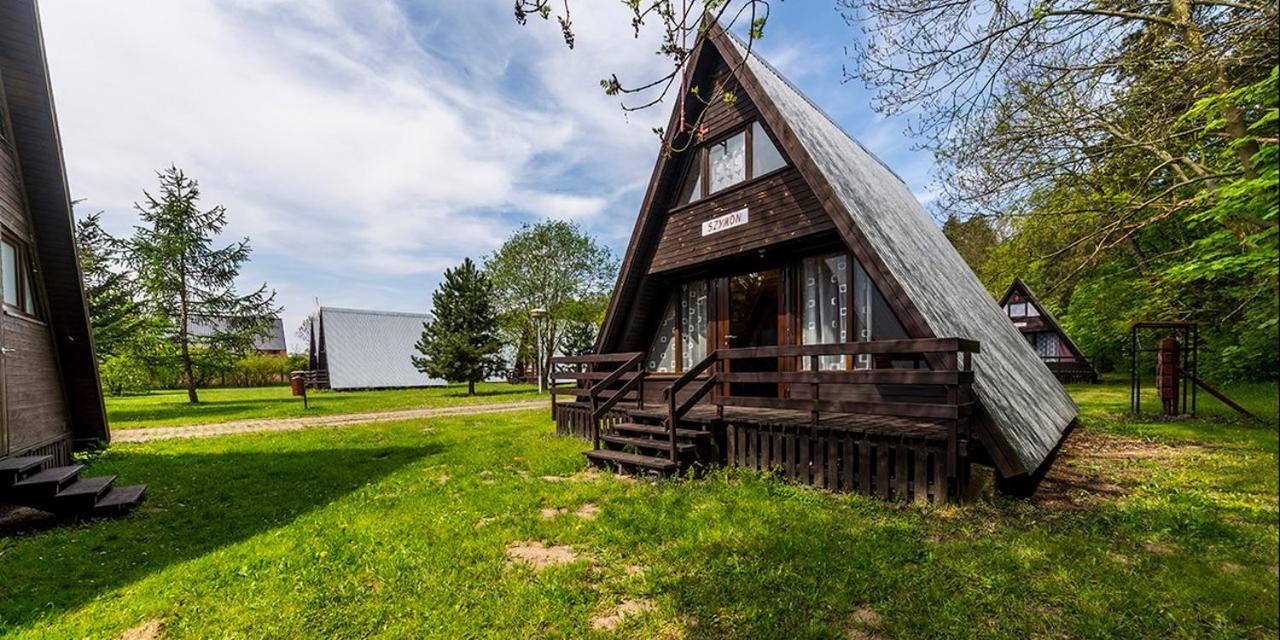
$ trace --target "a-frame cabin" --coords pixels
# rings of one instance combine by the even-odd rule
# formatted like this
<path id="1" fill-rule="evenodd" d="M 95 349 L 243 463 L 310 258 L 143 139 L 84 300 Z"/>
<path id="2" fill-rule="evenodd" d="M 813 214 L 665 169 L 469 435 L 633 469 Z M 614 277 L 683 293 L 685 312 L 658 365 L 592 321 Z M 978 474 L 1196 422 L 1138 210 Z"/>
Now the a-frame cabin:
<path id="1" fill-rule="evenodd" d="M 1041 304 L 1026 283 L 1016 277 L 1000 300 L 999 305 L 1046 365 L 1062 383 L 1098 383 L 1098 373 L 1093 365 L 1062 328 L 1052 313 Z"/>
<path id="2" fill-rule="evenodd" d="M 942 501 L 964 489 L 971 460 L 993 464 L 1006 479 L 1036 474 L 1077 415 L 1076 407 L 901 180 L 756 54 L 726 31 L 712 24 L 691 55 L 685 90 L 711 97 L 720 83 L 735 95 L 734 101 L 686 99 L 684 113 L 673 113 L 666 131 L 673 153 L 658 157 L 593 357 L 558 358 L 556 378 L 574 384 L 557 388 L 554 415 L 560 432 L 592 437 L 597 446 L 587 456 L 597 464 L 670 473 L 694 463 L 774 468 L 801 482 L 838 490 L 856 490 L 892 498 Z M 682 132 L 681 119 L 706 132 L 692 141 Z"/>
<path id="3" fill-rule="evenodd" d="M 36 0 L 8 0 L 0 3 L 0 295 L 0 504 L 11 503 L 62 513 L 87 514 L 121 513 L 140 502 L 146 485 L 114 486 L 115 476 L 80 478 L 81 466 L 72 464 L 72 451 L 106 444 L 109 436 L 81 276 L 76 254 L 71 207 Z"/>

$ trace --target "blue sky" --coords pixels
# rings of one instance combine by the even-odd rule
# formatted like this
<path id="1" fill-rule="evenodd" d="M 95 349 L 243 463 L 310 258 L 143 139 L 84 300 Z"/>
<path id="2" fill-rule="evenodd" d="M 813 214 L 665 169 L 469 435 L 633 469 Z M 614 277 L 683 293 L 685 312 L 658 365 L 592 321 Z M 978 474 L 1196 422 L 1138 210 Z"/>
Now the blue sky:
<path id="1" fill-rule="evenodd" d="M 619 253 L 625 248 L 659 146 L 649 128 L 666 122 L 669 105 L 627 115 L 599 89 L 598 81 L 616 71 L 624 82 L 658 78 L 667 63 L 656 55 L 651 33 L 635 41 L 620 1 L 580 0 L 574 5 L 577 47 L 567 51 L 555 25 L 535 20 L 522 29 L 511 17 L 511 0 L 129 0 L 42 0 L 41 12 L 73 198 L 87 199 L 80 212 L 103 211 L 108 228 L 123 235 L 137 223 L 133 203 L 155 185 L 154 171 L 174 162 L 201 181 L 205 203 L 228 207 L 230 237 L 250 236 L 255 253 L 242 278 L 245 288 L 263 282 L 277 290 L 293 348 L 300 348 L 291 333 L 316 304 L 425 312 L 444 268 L 493 251 L 520 223 L 550 217 L 575 220 Z M 856 35 L 827 1 L 794 0 L 776 3 L 760 52 L 894 170 L 928 204 L 933 159 L 905 137 L 905 121 L 883 119 L 872 111 L 870 94 L 857 82 L 844 82 L 845 48 Z"/>

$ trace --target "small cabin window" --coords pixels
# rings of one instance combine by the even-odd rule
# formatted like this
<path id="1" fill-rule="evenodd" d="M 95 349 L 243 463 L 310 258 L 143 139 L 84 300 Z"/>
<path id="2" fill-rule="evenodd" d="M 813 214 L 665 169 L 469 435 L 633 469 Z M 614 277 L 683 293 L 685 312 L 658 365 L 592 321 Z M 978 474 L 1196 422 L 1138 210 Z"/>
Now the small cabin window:
<path id="1" fill-rule="evenodd" d="M 2 291 L 4 305 L 33 317 L 38 315 L 29 254 L 24 244 L 4 237 L 0 242 L 0 287 Z"/>
<path id="2" fill-rule="evenodd" d="M 682 188 L 677 206 L 683 206 L 697 201 L 702 197 L 701 182 L 701 169 L 700 154 L 694 151 L 692 165 L 688 171 L 685 183 Z"/>
<path id="3" fill-rule="evenodd" d="M 760 123 L 754 122 L 752 128 L 752 176 L 759 176 L 784 167 L 786 163 L 782 156 Z"/>
<path id="4" fill-rule="evenodd" d="M 709 178 L 709 192 L 713 193 L 743 181 L 747 179 L 746 138 L 744 131 L 722 141 L 711 145 L 708 152 Z"/>
<path id="5" fill-rule="evenodd" d="M 1009 317 L 1014 318 L 1021 318 L 1027 316 L 1027 304 L 1022 302 L 1018 302 L 1016 303 L 1010 303 L 1007 308 Z"/>
<path id="6" fill-rule="evenodd" d="M 786 161 L 760 122 L 755 122 L 748 127 L 722 140 L 693 149 L 690 153 L 690 165 L 674 206 L 678 207 L 693 203 L 706 196 L 785 167 Z"/>

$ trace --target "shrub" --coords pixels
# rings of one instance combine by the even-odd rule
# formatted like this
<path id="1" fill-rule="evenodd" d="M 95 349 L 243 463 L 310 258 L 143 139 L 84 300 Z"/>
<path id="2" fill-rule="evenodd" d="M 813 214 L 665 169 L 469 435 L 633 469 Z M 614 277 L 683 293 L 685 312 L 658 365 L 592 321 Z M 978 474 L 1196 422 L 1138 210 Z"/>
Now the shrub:
<path id="1" fill-rule="evenodd" d="M 129 393 L 139 393 L 147 390 L 150 379 L 146 365 L 131 355 L 127 354 L 110 356 L 99 365 L 99 374 L 102 386 L 111 396 L 119 396 Z"/>

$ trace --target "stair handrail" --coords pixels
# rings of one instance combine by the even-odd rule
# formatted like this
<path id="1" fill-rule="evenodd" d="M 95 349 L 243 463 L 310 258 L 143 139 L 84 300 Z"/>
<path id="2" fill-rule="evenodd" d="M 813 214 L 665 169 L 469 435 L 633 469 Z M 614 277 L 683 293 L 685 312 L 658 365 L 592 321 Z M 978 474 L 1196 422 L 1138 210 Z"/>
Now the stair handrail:
<path id="1" fill-rule="evenodd" d="M 589 388 L 589 398 L 591 409 L 591 418 L 593 446 L 597 451 L 600 447 L 600 420 L 610 410 L 627 394 L 643 383 L 647 373 L 643 363 L 644 353 L 636 352 L 629 355 L 628 359 L 602 380 Z M 621 379 L 634 368 L 636 373 L 609 397 L 601 403 L 600 394 Z"/>
<path id="2" fill-rule="evenodd" d="M 681 404 L 677 405 L 677 395 L 680 390 L 695 380 L 705 371 L 709 368 L 714 367 L 719 360 L 718 353 L 714 351 L 701 361 L 675 379 L 663 392 L 663 397 L 668 409 L 668 415 L 666 423 L 669 440 L 669 454 L 672 461 L 677 461 L 678 455 L 676 432 L 680 419 L 696 405 L 698 401 L 714 388 L 717 377 L 717 372 L 713 371 L 710 377 L 699 386 L 692 395 Z"/>

